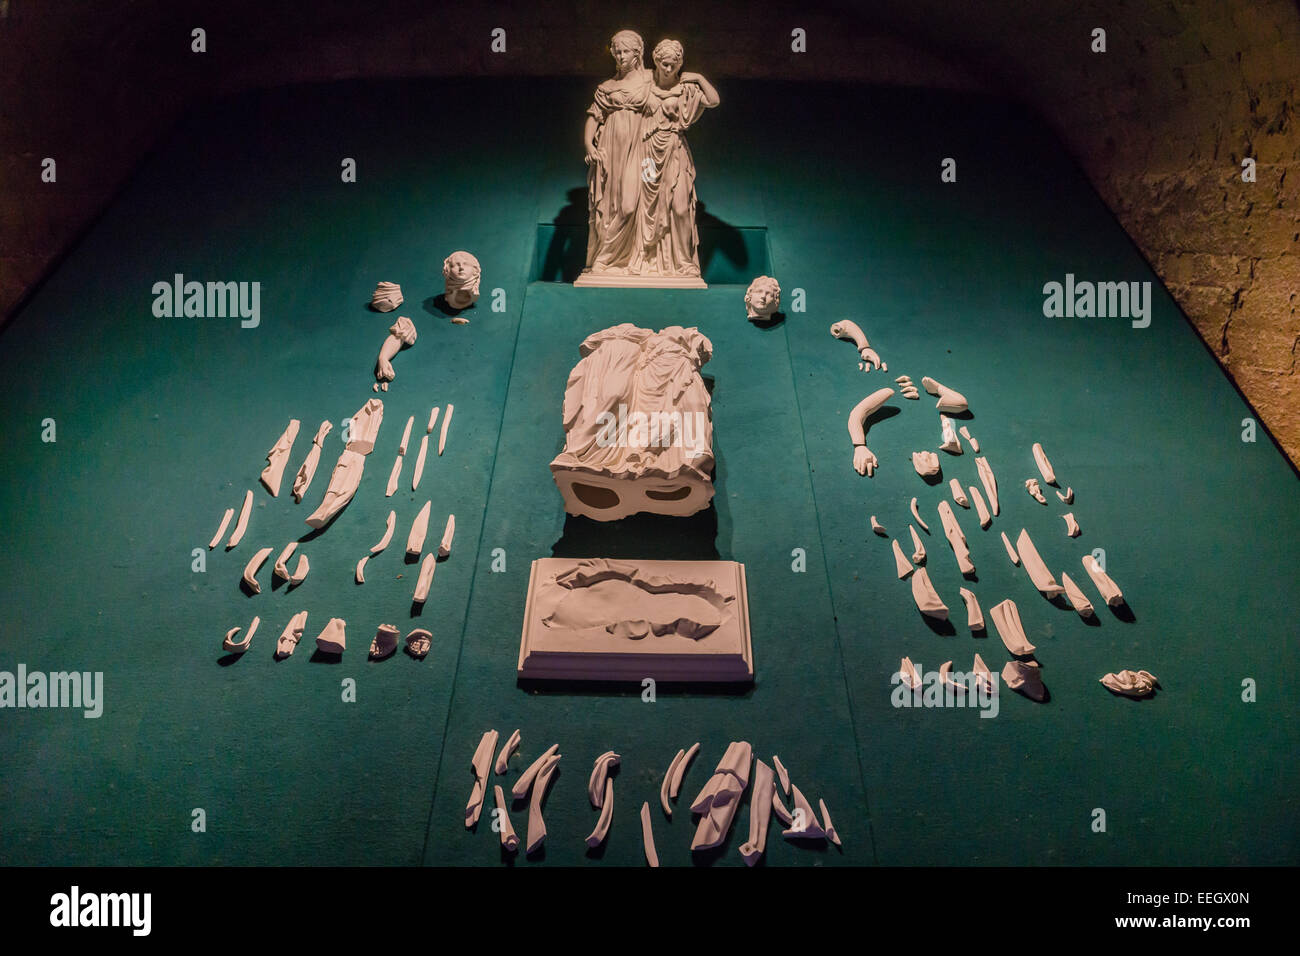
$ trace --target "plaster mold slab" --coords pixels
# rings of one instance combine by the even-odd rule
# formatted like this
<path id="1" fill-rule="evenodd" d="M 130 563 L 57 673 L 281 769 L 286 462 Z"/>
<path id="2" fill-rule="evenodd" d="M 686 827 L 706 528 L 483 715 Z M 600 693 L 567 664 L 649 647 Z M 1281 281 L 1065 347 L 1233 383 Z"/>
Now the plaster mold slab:
<path id="1" fill-rule="evenodd" d="M 1056 492 L 1057 497 L 1061 500 L 1061 502 L 1067 505 L 1073 504 L 1074 498 L 1073 488 L 1068 488 L 1064 494 L 1058 490 Z"/>
<path id="2" fill-rule="evenodd" d="M 324 527 L 350 502 L 358 487 L 363 473 L 365 458 L 363 454 L 345 449 L 341 454 L 331 474 L 330 481 L 322 503 L 315 512 L 306 519 L 306 523 L 317 530 Z"/>
<path id="3" fill-rule="evenodd" d="M 1090 577 L 1108 606 L 1114 607 L 1124 603 L 1124 598 L 1122 592 L 1112 579 L 1097 564 L 1093 557 L 1090 553 L 1082 558 L 1082 562 Z"/>
<path id="4" fill-rule="evenodd" d="M 354 576 L 356 584 L 360 585 L 365 583 L 364 572 L 365 566 L 369 559 L 369 555 L 365 555 L 359 560 L 355 568 L 355 572 Z"/>
<path id="5" fill-rule="evenodd" d="M 967 426 L 964 425 L 959 428 L 959 433 L 971 447 L 973 453 L 978 454 L 980 450 L 979 442 L 972 437 Z"/>
<path id="6" fill-rule="evenodd" d="M 914 567 L 908 560 L 896 539 L 891 541 L 891 544 L 896 564 L 896 571 L 899 579 L 905 579 L 915 571 Z"/>
<path id="7" fill-rule="evenodd" d="M 752 749 L 749 743 L 732 741 L 718 764 L 713 775 L 691 804 L 691 811 L 701 816 L 691 847 L 692 851 L 715 848 L 723 842 L 733 822 L 742 795 L 748 784 L 752 761 Z"/>
<path id="8" fill-rule="evenodd" d="M 219 526 L 209 545 L 209 550 L 214 549 L 224 535 L 234 515 L 234 508 L 228 508 L 225 511 Z"/>
<path id="9" fill-rule="evenodd" d="M 787 770 L 778 756 L 773 755 L 773 763 L 781 789 L 781 793 L 788 794 L 790 789 L 790 778 Z"/>
<path id="10" fill-rule="evenodd" d="M 760 759 L 755 764 L 754 784 L 750 803 L 748 840 L 738 849 L 748 866 L 754 866 L 764 853 L 772 808 L 772 801 L 775 794 L 775 778 L 772 769 Z"/>
<path id="11" fill-rule="evenodd" d="M 370 549 L 371 556 L 381 552 L 387 547 L 391 540 L 395 527 L 396 518 L 395 511 L 390 511 L 386 521 L 386 527 L 385 532 L 380 541 Z"/>
<path id="12" fill-rule="evenodd" d="M 234 635 L 239 632 L 240 628 L 236 627 L 228 631 L 223 642 L 223 650 L 234 653 L 243 653 L 247 651 L 260 623 L 260 617 L 254 616 L 242 641 L 234 641 Z"/>
<path id="13" fill-rule="evenodd" d="M 987 530 L 991 524 L 992 518 L 988 507 L 983 496 L 975 486 L 969 486 L 970 496 L 973 501 L 980 525 L 983 530 Z"/>
<path id="14" fill-rule="evenodd" d="M 1000 512 L 997 491 L 996 479 L 992 469 L 988 462 L 986 457 L 976 457 L 976 465 L 992 515 L 997 516 Z"/>
<path id="15" fill-rule="evenodd" d="M 342 654 L 346 648 L 345 620 L 338 618 L 331 618 L 316 639 L 317 649 L 323 653 L 330 654 Z"/>
<path id="16" fill-rule="evenodd" d="M 277 558 L 274 564 L 273 571 L 273 579 L 286 581 L 290 579 L 291 574 L 287 566 L 287 562 L 298 546 L 298 541 L 291 541 L 282 551 Z"/>
<path id="17" fill-rule="evenodd" d="M 267 465 L 260 475 L 260 481 L 273 497 L 277 497 L 284 471 L 291 453 L 292 447 L 300 426 L 299 419 L 291 419 L 288 426 L 267 454 Z"/>
<path id="18" fill-rule="evenodd" d="M 874 533 L 882 537 L 888 537 L 888 533 L 884 527 L 879 523 L 875 515 L 871 515 L 871 527 Z"/>
<path id="19" fill-rule="evenodd" d="M 498 740 L 498 732 L 493 728 L 483 734 L 472 758 L 471 769 L 475 779 L 465 811 L 465 826 L 470 829 L 478 823 L 486 796 L 488 780 L 494 754 Z"/>
<path id="20" fill-rule="evenodd" d="M 942 441 L 940 450 L 956 455 L 963 455 L 963 450 L 955 428 L 952 419 L 941 413 L 940 417 Z"/>
<path id="21" fill-rule="evenodd" d="M 937 411 L 958 414 L 968 410 L 968 403 L 965 397 L 955 390 L 943 385 L 929 376 L 922 378 L 922 385 L 928 393 L 939 398 L 936 405 Z"/>
<path id="22" fill-rule="evenodd" d="M 252 594 L 259 594 L 261 590 L 260 584 L 256 579 L 257 574 L 273 550 L 271 547 L 265 547 L 258 550 L 246 565 L 242 575 L 243 582 Z"/>
<path id="23" fill-rule="evenodd" d="M 369 657 L 374 660 L 382 660 L 387 658 L 395 652 L 398 645 L 400 633 L 396 626 L 384 624 L 380 624 L 377 629 L 376 635 L 372 640 L 369 650 Z"/>
<path id="24" fill-rule="evenodd" d="M 1045 483 L 1052 485 L 1056 485 L 1056 478 L 1051 464 L 1042 447 L 1041 443 L 1034 443 L 1032 447 L 1033 456 Z"/>
<path id="25" fill-rule="evenodd" d="M 545 823 L 542 814 L 542 805 L 561 757 L 557 754 L 552 756 L 538 774 L 531 788 L 526 852 L 530 854 L 540 848 L 547 834 Z"/>
<path id="26" fill-rule="evenodd" d="M 923 565 L 926 560 L 926 550 L 920 537 L 913 526 L 909 525 L 909 529 L 914 547 L 912 558 L 912 562 L 918 565 Z"/>
<path id="27" fill-rule="evenodd" d="M 509 761 L 518 748 L 521 741 L 521 731 L 517 728 L 507 739 L 502 746 L 497 756 L 494 766 L 495 773 L 502 776 L 508 771 Z"/>
<path id="28" fill-rule="evenodd" d="M 960 593 L 968 612 L 968 626 L 973 631 L 985 630 L 986 626 L 982 612 L 975 594 L 967 588 L 961 588 Z"/>
<path id="29" fill-rule="evenodd" d="M 312 445 L 294 480 L 292 492 L 296 504 L 301 502 L 313 479 L 318 466 L 322 451 L 323 441 L 332 429 L 332 423 L 327 420 L 321 423 L 313 439 Z"/>
<path id="30" fill-rule="evenodd" d="M 289 580 L 289 584 L 290 588 L 294 588 L 301 584 L 305 579 L 309 572 L 310 565 L 306 555 L 299 554 L 297 565 Z"/>
<path id="31" fill-rule="evenodd" d="M 586 840 L 587 845 L 591 848 L 595 848 L 603 843 L 607 837 L 612 822 L 613 804 L 613 779 L 605 778 L 604 783 L 604 792 L 598 804 L 601 810 L 596 826 Z"/>
<path id="32" fill-rule="evenodd" d="M 870 347 L 866 336 L 860 327 L 854 322 L 846 319 L 833 324 L 830 330 L 832 335 L 839 339 L 853 342 L 858 351 L 862 361 L 859 367 L 869 371 L 876 367 L 887 372 L 887 366 L 880 359 L 877 353 Z"/>
<path id="33" fill-rule="evenodd" d="M 819 823 L 817 815 L 810 803 L 797 786 L 792 785 L 792 799 L 794 806 L 792 814 L 793 820 L 789 828 L 783 831 L 782 836 L 788 839 L 824 839 L 828 836 Z"/>
<path id="34" fill-rule="evenodd" d="M 659 864 L 653 834 L 650 810 L 647 802 L 643 802 L 640 814 L 642 829 L 643 848 L 648 867 L 658 868 Z"/>
<path id="35" fill-rule="evenodd" d="M 588 794 L 593 807 L 597 809 L 601 808 L 608 775 L 611 768 L 617 766 L 620 761 L 620 756 L 611 750 L 596 758 L 593 765 L 593 769 L 589 779 Z"/>
<path id="36" fill-rule="evenodd" d="M 377 399 L 371 399 L 352 417 L 345 449 L 363 455 L 369 455 L 373 450 L 376 438 L 382 423 L 384 411 L 383 401 Z"/>
<path id="37" fill-rule="evenodd" d="M 445 448 L 449 427 L 454 411 L 454 405 L 449 403 L 442 421 L 438 444 L 438 455 L 442 456 Z"/>
<path id="38" fill-rule="evenodd" d="M 428 653 L 431 647 L 432 634 L 428 629 L 418 628 L 411 631 L 406 638 L 406 645 L 408 653 L 416 659 L 423 659 Z"/>
<path id="39" fill-rule="evenodd" d="M 949 483 L 951 494 L 954 501 L 961 507 L 966 509 L 970 509 L 970 501 L 963 489 L 958 478 L 952 478 Z"/>
<path id="40" fill-rule="evenodd" d="M 1037 479 L 1030 478 L 1026 480 L 1025 487 L 1030 496 L 1037 500 L 1040 504 L 1047 505 L 1047 500 L 1043 494 Z"/>
<path id="41" fill-rule="evenodd" d="M 414 604 L 423 605 L 427 600 L 436 569 L 436 554 L 431 552 L 426 554 L 421 566 L 413 599 Z"/>
<path id="42" fill-rule="evenodd" d="M 1007 599 L 993 607 L 990 613 L 999 636 L 1008 650 L 1014 655 L 1025 656 L 1032 654 L 1036 648 L 1028 641 L 1016 606 L 1013 600 Z"/>
<path id="43" fill-rule="evenodd" d="M 1035 586 L 1049 600 L 1063 593 L 1064 589 L 1054 578 L 1037 551 L 1026 530 L 1022 529 L 1016 543 L 1016 548 L 1024 567 Z"/>
<path id="44" fill-rule="evenodd" d="M 510 820 L 501 785 L 494 785 L 494 800 L 497 812 L 497 819 L 500 824 L 500 841 L 503 848 L 508 852 L 516 852 L 519 844 L 519 839 Z"/>
<path id="45" fill-rule="evenodd" d="M 304 610 L 293 615 L 277 640 L 276 652 L 275 657 L 281 660 L 292 655 L 303 635 L 307 618 L 307 611 Z"/>
<path id="46" fill-rule="evenodd" d="M 946 501 L 939 501 L 938 509 L 946 537 L 952 549 L 962 575 L 975 573 L 975 567 L 971 559 L 968 544 L 950 504 Z"/>
<path id="47" fill-rule="evenodd" d="M 1109 673 L 1100 678 L 1100 682 L 1110 690 L 1118 694 L 1138 698 L 1152 695 L 1159 684 L 1158 679 L 1152 674 L 1144 670 L 1134 671 L 1125 669 L 1117 673 Z"/>
<path id="48" fill-rule="evenodd" d="M 1093 606 L 1083 591 L 1066 573 L 1062 573 L 1061 579 L 1067 599 L 1080 616 L 1085 619 L 1094 615 L 1095 611 Z"/>
<path id="49" fill-rule="evenodd" d="M 654 680 L 748 682 L 754 677 L 744 566 L 730 561 L 621 561 L 606 559 L 543 558 L 532 563 L 518 665 L 519 678 L 579 680 Z"/>
<path id="50" fill-rule="evenodd" d="M 422 552 L 424 543 L 427 533 L 431 507 L 431 500 L 427 500 L 413 521 L 408 537 L 406 548 L 406 557 L 418 559 Z"/>
<path id="51" fill-rule="evenodd" d="M 948 620 L 949 610 L 939 597 L 930 580 L 926 568 L 922 567 L 917 569 L 911 577 L 911 583 L 914 600 L 918 609 L 925 616 L 938 620 Z"/>
<path id="52" fill-rule="evenodd" d="M 866 419 L 879 410 L 894 393 L 894 389 L 886 387 L 873 392 L 856 405 L 849 413 L 847 424 L 854 448 L 853 467 L 858 474 L 872 477 L 878 465 L 878 459 L 865 445 L 866 430 Z"/>
<path id="53" fill-rule="evenodd" d="M 1016 566 L 1020 566 L 1020 559 L 1014 547 L 1005 532 L 1000 532 L 1002 541 L 1004 545 L 1009 558 L 1012 564 Z"/>
<path id="54" fill-rule="evenodd" d="M 821 814 L 821 824 L 827 838 L 836 846 L 841 846 L 842 842 L 834 826 L 824 799 L 819 798 L 818 804 Z"/>
<path id="55" fill-rule="evenodd" d="M 400 476 L 403 466 L 403 455 L 398 453 L 391 470 L 386 489 L 386 497 L 391 497 L 397 489 L 400 480 Z"/>
<path id="56" fill-rule="evenodd" d="M 242 539 L 247 529 L 251 512 L 253 497 L 252 490 L 246 490 L 245 497 L 234 529 L 226 545 L 226 550 L 230 550 L 237 546 Z"/>
<path id="57" fill-rule="evenodd" d="M 917 474 L 923 477 L 932 477 L 940 474 L 940 465 L 938 455 L 930 451 L 912 452 L 912 461 Z"/>
<path id="58" fill-rule="evenodd" d="M 558 744 L 554 744 L 540 755 L 521 775 L 512 788 L 512 798 L 520 801 L 526 797 L 536 777 L 552 758 L 558 754 Z"/>
<path id="59" fill-rule="evenodd" d="M 1078 537 L 1081 533 L 1081 530 L 1076 519 L 1072 513 L 1068 513 L 1062 516 L 1066 526 L 1067 535 L 1072 538 Z"/>
<path id="60" fill-rule="evenodd" d="M 397 283 L 386 281 L 380 281 L 373 292 L 370 305 L 373 310 L 380 312 L 389 312 L 394 310 L 404 302 L 400 287 Z"/>
<path id="61" fill-rule="evenodd" d="M 917 497 L 912 497 L 910 504 L 910 510 L 917 523 L 927 534 L 931 534 L 929 527 L 920 516 Z"/>
<path id="62" fill-rule="evenodd" d="M 413 345 L 418 337 L 413 321 L 408 317 L 399 317 L 394 325 L 389 328 L 388 335 L 382 344 L 376 363 L 374 373 L 376 381 L 373 387 L 374 391 L 387 391 L 390 383 L 395 379 L 395 373 L 391 361 L 400 351 Z"/>
<path id="63" fill-rule="evenodd" d="M 1009 661 L 1004 667 L 1001 677 L 1008 688 L 1018 691 L 1033 700 L 1041 702 L 1045 699 L 1046 690 L 1042 682 L 1041 673 L 1037 662 Z"/>
<path id="64" fill-rule="evenodd" d="M 455 515 L 449 515 L 444 530 L 437 552 L 439 558 L 446 558 L 450 556 L 455 530 Z"/>
<path id="65" fill-rule="evenodd" d="M 428 434 L 422 436 L 412 476 L 411 491 L 417 490 L 423 473 L 427 456 L 429 440 Z"/>

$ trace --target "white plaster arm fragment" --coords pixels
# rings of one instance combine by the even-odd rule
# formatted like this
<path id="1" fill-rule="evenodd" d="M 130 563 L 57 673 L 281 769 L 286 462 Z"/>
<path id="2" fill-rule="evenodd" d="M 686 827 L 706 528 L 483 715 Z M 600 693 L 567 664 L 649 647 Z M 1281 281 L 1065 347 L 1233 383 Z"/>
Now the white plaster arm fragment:
<path id="1" fill-rule="evenodd" d="M 395 374 L 391 361 L 399 351 L 413 344 L 417 338 L 417 333 L 413 323 L 408 317 L 399 317 L 396 323 L 390 327 L 388 336 L 382 344 L 376 364 L 375 371 L 376 384 L 372 387 L 376 391 L 388 388 L 388 383 L 394 380 Z"/>
<path id="2" fill-rule="evenodd" d="M 855 322 L 846 319 L 835 323 L 831 327 L 831 334 L 840 339 L 853 342 L 858 350 L 864 366 L 867 372 L 878 366 L 882 371 L 887 371 L 887 366 L 869 345 L 866 335 Z"/>
<path id="3" fill-rule="evenodd" d="M 854 447 L 853 467 L 861 475 L 872 476 L 878 464 L 876 457 L 866 446 L 865 441 L 866 431 L 865 420 L 880 408 L 894 393 L 894 389 L 887 387 L 878 390 L 865 398 L 855 406 L 848 416 L 848 428 Z"/>

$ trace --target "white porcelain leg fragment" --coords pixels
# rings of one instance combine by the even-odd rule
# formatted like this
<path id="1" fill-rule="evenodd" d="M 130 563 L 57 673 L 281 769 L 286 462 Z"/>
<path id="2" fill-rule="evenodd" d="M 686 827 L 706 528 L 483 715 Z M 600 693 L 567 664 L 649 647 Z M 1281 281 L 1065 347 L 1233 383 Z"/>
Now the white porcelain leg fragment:
<path id="1" fill-rule="evenodd" d="M 996 517 L 1000 512 L 997 491 L 996 479 L 986 457 L 976 457 L 977 468 L 991 512 Z"/>
<path id="2" fill-rule="evenodd" d="M 986 625 L 976 595 L 968 589 L 961 588 L 960 593 L 968 612 L 968 626 L 973 631 L 985 630 Z"/>
<path id="3" fill-rule="evenodd" d="M 471 767 L 475 780 L 465 811 L 465 826 L 470 829 L 477 824 L 486 797 L 488 778 L 491 767 L 492 759 L 498 740 L 498 732 L 494 728 L 483 734 L 472 758 Z"/>
<path id="4" fill-rule="evenodd" d="M 872 476 L 878 464 L 876 457 L 866 446 L 865 441 L 866 431 L 865 420 L 872 414 L 881 408 L 894 393 L 894 389 L 886 387 L 878 390 L 867 396 L 853 408 L 848 417 L 848 428 L 854 448 L 853 468 L 861 475 Z"/>
<path id="5" fill-rule="evenodd" d="M 412 483 L 411 487 L 412 491 L 416 491 L 423 474 L 428 448 L 429 437 L 427 434 L 421 437 L 421 443 L 417 455 L 412 478 Z"/>
<path id="6" fill-rule="evenodd" d="M 324 439 L 332 429 L 332 423 L 328 420 L 321 422 L 310 449 L 294 480 L 292 492 L 296 504 L 301 502 L 313 479 L 320 459 Z"/>
<path id="7" fill-rule="evenodd" d="M 391 540 L 395 528 L 396 512 L 391 510 L 386 520 L 386 530 L 380 541 L 369 550 L 372 555 L 380 553 L 387 547 Z"/>
<path id="8" fill-rule="evenodd" d="M 755 764 L 755 774 L 749 813 L 749 830 L 747 842 L 741 845 L 739 850 L 747 865 L 753 866 L 764 853 L 772 808 L 772 800 L 775 793 L 775 777 L 772 769 L 760 759 Z"/>
<path id="9" fill-rule="evenodd" d="M 914 600 L 918 609 L 926 616 L 939 620 L 948 620 L 949 610 L 939 597 L 930 580 L 926 568 L 922 567 L 917 569 L 911 577 L 911 583 Z"/>
<path id="10" fill-rule="evenodd" d="M 982 529 L 987 530 L 991 523 L 992 517 L 984 498 L 979 489 L 973 486 L 969 486 L 970 496 L 973 501 L 979 522 Z"/>
<path id="11" fill-rule="evenodd" d="M 234 515 L 234 508 L 228 508 L 225 511 L 217 531 L 211 540 L 209 546 L 209 550 L 214 549 L 223 537 L 228 526 Z"/>
<path id="12" fill-rule="evenodd" d="M 519 839 L 511 824 L 501 785 L 494 785 L 494 797 L 497 813 L 497 818 L 500 824 L 500 839 L 502 847 L 509 852 L 517 851 Z"/>
<path id="13" fill-rule="evenodd" d="M 643 847 L 647 865 L 656 869 L 659 865 L 653 834 L 650 811 L 648 802 L 643 802 L 640 814 L 642 827 Z"/>
<path id="14" fill-rule="evenodd" d="M 304 610 L 293 615 L 277 640 L 276 659 L 283 659 L 293 654 L 304 632 L 308 612 Z"/>
<path id="15" fill-rule="evenodd" d="M 954 502 L 963 508 L 969 509 L 970 502 L 966 494 L 962 489 L 960 481 L 956 478 L 952 478 L 949 483 L 951 494 Z"/>
<path id="16" fill-rule="evenodd" d="M 316 640 L 318 651 L 329 654 L 342 654 L 346 647 L 345 620 L 338 618 L 331 618 Z"/>
<path id="17" fill-rule="evenodd" d="M 438 558 L 445 558 L 450 555 L 455 529 L 455 515 L 449 515 L 444 530 L 438 549 Z"/>
<path id="18" fill-rule="evenodd" d="M 423 550 L 423 545 L 426 538 L 431 507 L 431 500 L 428 500 L 418 513 L 411 526 L 406 547 L 406 557 L 418 559 Z"/>
<path id="19" fill-rule="evenodd" d="M 1090 577 L 1108 606 L 1114 607 L 1124 603 L 1124 598 L 1122 592 L 1112 579 L 1097 564 L 1093 557 L 1090 553 L 1082 558 L 1082 562 Z"/>
<path id="20" fill-rule="evenodd" d="M 507 739 L 500 749 L 494 765 L 496 775 L 503 775 L 508 771 L 509 761 L 518 748 L 521 740 L 521 731 L 517 728 Z"/>
<path id="21" fill-rule="evenodd" d="M 300 421 L 292 418 L 289 425 L 267 454 L 268 464 L 261 474 L 260 481 L 273 497 L 278 497 L 282 476 L 291 453 L 292 447 L 300 426 Z"/>
<path id="22" fill-rule="evenodd" d="M 1032 654 L 1036 649 L 1034 645 L 1030 644 L 1025 634 L 1017 608 L 1013 600 L 1007 599 L 993 607 L 990 612 L 996 629 L 1005 646 L 1014 655 L 1023 656 Z"/>
<path id="23" fill-rule="evenodd" d="M 1034 443 L 1032 447 L 1033 456 L 1044 481 L 1050 485 L 1056 484 L 1056 479 L 1053 468 L 1042 447 L 1041 443 Z"/>
<path id="24" fill-rule="evenodd" d="M 957 414 L 968 411 L 968 403 L 965 397 L 955 390 L 943 385 L 932 378 L 927 376 L 922 378 L 922 385 L 928 393 L 939 398 L 936 407 L 939 411 Z"/>
<path id="25" fill-rule="evenodd" d="M 227 550 L 232 549 L 238 545 L 247 530 L 253 499 L 253 494 L 251 490 L 247 490 L 235 527 L 226 545 Z"/>
<path id="26" fill-rule="evenodd" d="M 897 575 L 899 579 L 905 579 L 912 574 L 915 569 L 905 555 L 896 539 L 891 541 L 892 548 L 896 564 Z"/>
<path id="27" fill-rule="evenodd" d="M 246 565 L 242 577 L 243 582 L 253 594 L 260 594 L 260 584 L 256 579 L 256 575 L 273 550 L 271 547 L 265 547 L 258 550 Z"/>
<path id="28" fill-rule="evenodd" d="M 953 551 L 962 575 L 975 573 L 975 567 L 971 559 L 968 544 L 950 504 L 946 500 L 939 502 L 938 509 L 946 537 Z"/>
<path id="29" fill-rule="evenodd" d="M 417 604 L 422 604 L 426 602 L 436 568 L 436 554 L 432 552 L 426 554 L 421 567 L 413 600 Z"/>

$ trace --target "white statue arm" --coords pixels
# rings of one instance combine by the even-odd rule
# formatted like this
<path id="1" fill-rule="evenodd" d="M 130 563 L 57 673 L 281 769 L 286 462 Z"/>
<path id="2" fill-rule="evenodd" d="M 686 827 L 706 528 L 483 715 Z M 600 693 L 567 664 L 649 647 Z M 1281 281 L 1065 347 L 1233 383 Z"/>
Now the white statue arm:
<path id="1" fill-rule="evenodd" d="M 584 128 L 583 139 L 585 151 L 585 160 L 588 164 L 596 157 L 597 145 L 595 140 L 600 124 L 595 116 L 588 114 Z"/>
<path id="2" fill-rule="evenodd" d="M 716 90 L 701 74 L 692 72 L 683 72 L 681 76 L 682 82 L 695 83 L 701 90 L 703 94 L 703 103 L 706 108 L 713 108 L 719 105 L 720 99 Z"/>
<path id="3" fill-rule="evenodd" d="M 894 389 L 886 387 L 876 391 L 862 400 L 848 415 L 848 429 L 855 449 L 853 463 L 854 469 L 861 475 L 871 477 L 878 464 L 877 457 L 865 446 L 865 419 L 879 409 L 894 393 Z"/>
<path id="4" fill-rule="evenodd" d="M 881 361 L 877 353 L 871 348 L 865 335 L 859 326 L 851 320 L 843 320 L 833 324 L 830 331 L 835 337 L 848 341 L 852 341 L 858 349 L 868 371 L 877 366 L 883 371 L 887 371 L 887 365 Z"/>

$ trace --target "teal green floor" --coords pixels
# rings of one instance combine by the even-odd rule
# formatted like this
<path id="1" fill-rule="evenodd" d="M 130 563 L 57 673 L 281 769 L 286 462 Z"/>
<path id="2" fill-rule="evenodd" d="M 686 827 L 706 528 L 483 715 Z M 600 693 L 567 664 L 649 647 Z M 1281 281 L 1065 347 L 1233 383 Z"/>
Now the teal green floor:
<path id="1" fill-rule="evenodd" d="M 652 803 L 659 857 L 667 865 L 739 865 L 747 810 L 722 850 L 692 860 L 688 803 L 731 740 L 748 740 L 765 760 L 778 753 L 803 791 L 831 807 L 844 849 L 794 847 L 770 831 L 767 864 L 1284 864 L 1298 861 L 1296 625 L 1290 607 L 1300 530 L 1296 475 L 1268 439 L 1240 441 L 1246 406 L 1075 166 L 1036 122 L 997 102 L 949 94 L 732 83 L 691 133 L 702 210 L 719 229 L 766 229 L 773 274 L 807 305 L 770 329 L 749 325 L 736 284 L 695 292 L 588 290 L 530 280 L 538 225 L 562 217 L 584 175 L 577 135 L 591 82 L 357 84 L 265 92 L 197 112 L 154 157 L 0 337 L 0 607 L 0 669 L 103 671 L 106 703 L 99 720 L 71 710 L 0 710 L 0 862 L 11 864 L 503 864 L 491 827 L 463 828 L 471 756 L 483 730 L 522 731 L 521 766 L 554 742 L 565 756 L 546 804 L 546 851 L 513 865 L 641 865 L 639 804 Z M 721 557 L 746 564 L 757 680 L 740 694 L 667 686 L 645 703 L 638 687 L 518 687 L 515 668 L 530 561 L 552 555 Z M 712 340 L 717 507 L 692 519 L 567 520 L 547 465 L 561 446 L 562 386 L 587 333 L 620 322 L 696 325 Z M 882 465 L 872 480 L 853 473 L 845 415 L 865 395 L 902 374 L 937 377 L 970 398 L 970 427 L 998 476 L 1003 512 L 985 532 L 962 510 L 985 612 L 1004 597 L 1017 601 L 1052 698 L 1042 705 L 1005 692 L 996 720 L 969 709 L 894 709 L 889 678 L 905 654 L 927 670 L 980 653 L 996 671 L 1008 658 L 998 638 L 936 633 L 918 614 L 870 514 L 906 543 L 913 494 L 937 535 L 926 538 L 932 579 L 962 624 L 958 573 L 933 511 L 950 476 L 977 485 L 973 455 L 943 456 L 944 484 L 931 489 L 911 469 L 910 452 L 940 443 L 933 401 L 905 402 L 867 436 Z M 237 581 L 254 549 L 302 537 L 341 446 L 339 423 L 371 397 L 372 363 L 390 321 L 365 307 L 379 279 L 401 282 L 420 340 L 397 358 L 379 440 L 355 499 L 326 533 L 301 544 L 312 570 L 300 589 L 245 596 Z M 1052 568 L 1086 580 L 1079 557 L 1100 546 L 1133 611 L 1129 622 L 1100 607 L 1097 627 L 1042 600 L 997 537 L 1025 527 Z M 1069 271 L 1081 278 L 1154 281 L 1153 323 L 1142 330 L 1121 319 L 1044 319 L 1041 286 Z M 197 279 L 262 282 L 262 322 L 152 317 L 152 285 L 179 272 Z M 445 456 L 430 458 L 419 493 L 382 494 L 404 420 L 451 401 L 456 409 Z M 455 512 L 458 537 L 421 614 L 411 614 L 416 566 L 403 563 L 400 538 L 427 497 L 437 522 Z M 464 247 L 482 260 L 484 294 L 468 326 L 452 326 L 433 303 L 443 256 Z M 585 798 L 593 758 L 618 750 L 613 829 L 604 852 L 588 855 L 584 840 L 597 818 Z M 1069 540 L 1053 494 L 1046 509 L 1023 493 L 1035 440 L 1045 443 L 1084 532 Z M 368 663 L 364 651 L 379 622 L 432 628 L 431 656 Z M 659 778 L 678 748 L 703 743 L 671 824 L 656 808 Z M 266 452 L 292 416 L 303 422 L 279 499 L 256 486 Z M 205 551 L 221 513 L 256 488 L 250 532 L 236 551 Z M 308 499 L 296 506 L 286 490 L 322 418 L 336 422 Z M 1122 667 L 1154 671 L 1164 690 L 1144 703 L 1111 697 L 1096 678 Z M 853 348 L 827 332 L 836 319 L 855 318 L 889 365 L 888 374 L 858 372 Z M 339 663 L 313 662 L 311 640 L 331 616 L 347 619 L 349 648 Z M 263 622 L 249 654 L 231 663 L 219 648 L 225 630 L 258 614 Z M 308 635 L 295 657 L 273 661 L 274 636 L 304 608 Z M 390 506 L 399 514 L 394 542 L 353 585 L 353 564 L 379 538 Z M 943 156 L 958 158 L 958 183 L 939 183 Z M 357 159 L 358 182 L 339 182 L 341 158 Z M 57 442 L 40 441 L 45 418 L 56 420 Z M 191 831 L 193 809 L 205 809 L 206 833 Z M 192 548 L 204 549 L 206 572 L 192 571 Z"/>

